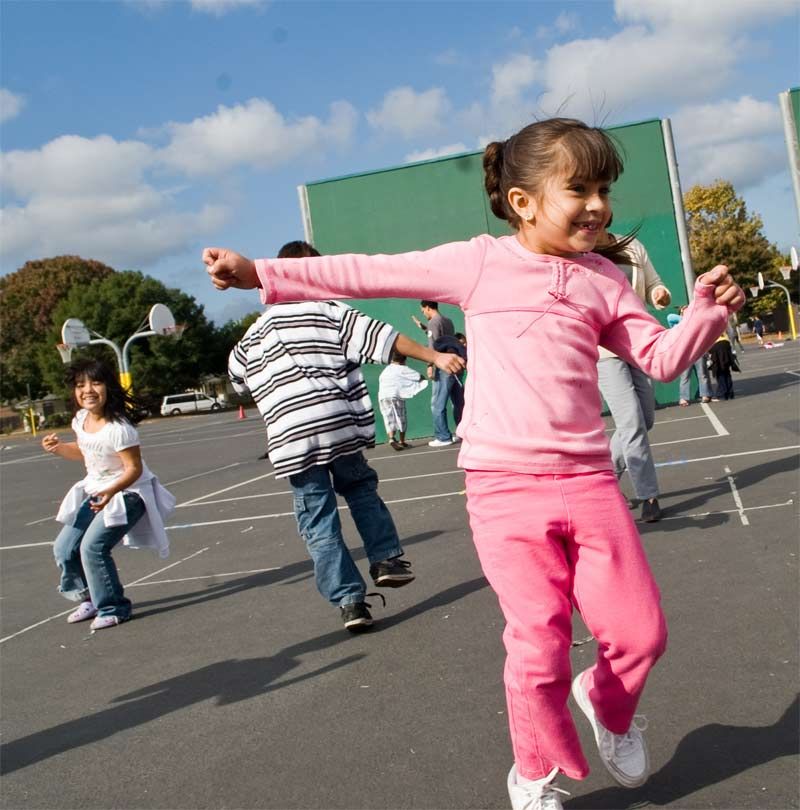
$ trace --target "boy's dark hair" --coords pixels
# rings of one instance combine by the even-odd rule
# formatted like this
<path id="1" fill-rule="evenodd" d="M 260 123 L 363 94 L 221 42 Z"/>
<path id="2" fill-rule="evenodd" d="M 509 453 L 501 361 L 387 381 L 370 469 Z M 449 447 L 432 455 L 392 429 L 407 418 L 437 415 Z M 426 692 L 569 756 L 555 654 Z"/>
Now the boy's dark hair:
<path id="1" fill-rule="evenodd" d="M 277 254 L 277 258 L 293 258 L 316 257 L 322 255 L 311 245 L 305 241 L 297 240 L 286 243 L 282 246 Z"/>
<path id="2" fill-rule="evenodd" d="M 420 300 L 420 307 L 427 307 L 438 311 L 438 302 L 427 300 Z"/>
<path id="3" fill-rule="evenodd" d="M 67 369 L 65 376 L 65 382 L 71 390 L 73 409 L 78 411 L 78 405 L 75 396 L 75 389 L 80 380 L 87 378 L 92 381 L 103 383 L 106 387 L 107 398 L 103 415 L 109 422 L 126 420 L 135 425 L 140 419 L 141 408 L 139 402 L 126 390 L 122 386 L 115 371 L 105 361 L 88 357 L 73 361 Z"/>
<path id="4" fill-rule="evenodd" d="M 466 336 L 462 333 L 458 332 L 454 332 L 454 336 L 457 340 L 461 342 L 461 341 L 466 342 Z"/>
<path id="5" fill-rule="evenodd" d="M 406 364 L 406 356 L 396 350 L 392 350 L 390 360 L 390 362 L 395 363 Z"/>

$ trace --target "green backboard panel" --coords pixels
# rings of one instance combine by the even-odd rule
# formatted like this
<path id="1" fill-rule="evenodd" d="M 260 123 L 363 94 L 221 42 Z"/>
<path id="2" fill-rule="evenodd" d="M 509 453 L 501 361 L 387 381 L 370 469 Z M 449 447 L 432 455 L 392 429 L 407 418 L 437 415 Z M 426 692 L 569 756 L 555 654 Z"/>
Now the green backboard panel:
<path id="1" fill-rule="evenodd" d="M 482 151 L 310 183 L 305 187 L 314 243 L 322 253 L 395 253 L 428 248 L 449 241 L 465 240 L 484 232 L 499 236 L 510 232 L 507 223 L 493 216 L 483 185 Z M 626 169 L 613 189 L 614 233 L 626 233 L 638 226 L 638 238 L 644 243 L 662 279 L 672 293 L 674 306 L 688 302 L 682 263 L 661 121 L 653 120 L 608 129 L 618 143 Z M 413 325 L 411 315 L 420 315 L 418 301 L 387 299 L 350 302 L 370 315 L 393 324 L 398 330 L 424 343 L 424 334 Z M 408 402 L 409 437 L 430 436 L 432 429 L 428 390 Z M 677 401 L 678 383 L 656 384 L 656 400 L 662 404 Z M 457 331 L 463 331 L 463 314 L 455 307 L 443 304 L 440 311 L 454 321 Z M 382 367 L 363 368 L 372 395 L 376 399 L 378 377 Z M 376 406 L 377 435 L 380 442 L 386 438 Z M 665 324 L 666 310 L 653 313 Z M 424 372 L 422 364 L 408 363 Z"/>

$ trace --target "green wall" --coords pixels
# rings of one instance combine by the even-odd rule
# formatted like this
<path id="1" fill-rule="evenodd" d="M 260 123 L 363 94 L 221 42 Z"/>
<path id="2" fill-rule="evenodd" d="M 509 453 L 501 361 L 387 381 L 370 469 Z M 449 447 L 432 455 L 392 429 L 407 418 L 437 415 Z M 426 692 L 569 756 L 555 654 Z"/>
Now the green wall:
<path id="1" fill-rule="evenodd" d="M 394 253 L 428 248 L 449 241 L 464 240 L 485 232 L 499 236 L 509 232 L 507 224 L 493 216 L 483 187 L 482 152 L 475 152 L 310 183 L 305 186 L 314 244 L 323 253 Z M 614 231 L 622 234 L 640 225 L 638 238 L 644 243 L 659 274 L 672 293 L 674 306 L 686 303 L 687 299 L 661 123 L 658 119 L 608 129 L 619 145 L 626 168 L 613 190 Z M 421 317 L 417 300 L 386 299 L 350 302 L 364 312 L 388 322 L 411 337 L 425 343 L 424 334 L 412 324 L 411 315 Z M 408 402 L 409 437 L 432 435 L 429 389 Z M 674 383 L 655 385 L 659 403 L 677 402 L 678 386 Z M 375 401 L 380 366 L 364 366 L 364 374 Z M 463 314 L 455 307 L 443 304 L 439 310 L 454 321 L 457 331 L 463 331 Z M 377 441 L 386 440 L 383 425 L 376 407 Z M 663 323 L 669 310 L 654 313 Z M 423 373 L 423 365 L 408 361 Z"/>

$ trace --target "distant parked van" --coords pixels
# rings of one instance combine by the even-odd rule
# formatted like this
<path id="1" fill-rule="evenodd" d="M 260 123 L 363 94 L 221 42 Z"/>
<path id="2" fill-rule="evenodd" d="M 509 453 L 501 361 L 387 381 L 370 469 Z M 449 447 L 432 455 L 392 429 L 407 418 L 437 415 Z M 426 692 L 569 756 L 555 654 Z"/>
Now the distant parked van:
<path id="1" fill-rule="evenodd" d="M 162 416 L 187 414 L 208 411 L 219 411 L 225 406 L 225 402 L 222 398 L 214 399 L 202 393 L 190 392 L 164 396 L 161 405 L 160 411 Z"/>

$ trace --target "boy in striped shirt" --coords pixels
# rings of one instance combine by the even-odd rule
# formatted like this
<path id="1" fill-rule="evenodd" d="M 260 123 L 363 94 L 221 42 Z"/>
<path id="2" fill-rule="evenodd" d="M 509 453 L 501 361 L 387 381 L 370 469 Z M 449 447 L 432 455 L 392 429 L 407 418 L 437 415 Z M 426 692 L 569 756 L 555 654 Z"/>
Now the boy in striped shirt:
<path id="1" fill-rule="evenodd" d="M 337 492 L 346 500 L 370 563 L 370 575 L 377 587 L 402 587 L 414 579 L 409 562 L 402 559 L 403 552 L 392 517 L 377 491 L 378 478 L 361 451 L 375 445 L 374 414 L 360 366 L 364 362 L 388 363 L 393 351 L 430 363 L 449 373 L 459 373 L 465 365 L 459 356 L 433 351 L 396 332 L 392 326 L 369 317 L 338 301 L 277 304 L 268 308 L 251 327 L 229 355 L 229 375 L 237 392 L 250 391 L 266 424 L 269 457 L 278 478 L 287 477 L 294 493 L 294 509 L 299 531 L 313 560 L 318 591 L 339 609 L 346 629 L 356 633 L 372 625 L 365 584 L 344 542 L 336 501 Z M 300 241 L 287 243 L 278 254 L 280 258 L 297 258 L 320 255 L 312 246 Z"/>

